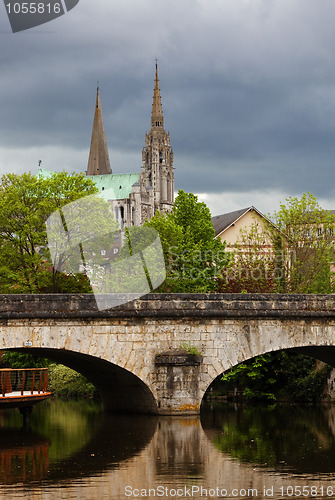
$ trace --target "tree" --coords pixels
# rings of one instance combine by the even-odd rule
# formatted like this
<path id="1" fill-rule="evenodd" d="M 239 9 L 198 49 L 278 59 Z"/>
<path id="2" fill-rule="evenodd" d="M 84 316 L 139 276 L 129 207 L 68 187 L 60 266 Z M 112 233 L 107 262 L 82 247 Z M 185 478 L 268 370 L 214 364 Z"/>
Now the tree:
<path id="1" fill-rule="evenodd" d="M 278 264 L 276 251 L 272 239 L 272 232 L 270 229 L 270 224 L 265 220 L 260 223 L 256 219 L 248 230 L 241 229 L 238 239 L 234 247 L 234 255 L 229 264 L 223 273 L 220 288 L 220 292 L 237 293 L 273 293 L 277 292 L 281 274 L 281 269 Z"/>
<path id="2" fill-rule="evenodd" d="M 283 278 L 281 287 L 279 291 L 291 293 L 331 293 L 333 288 L 331 264 L 334 259 L 334 236 L 335 218 L 332 212 L 322 209 L 312 194 L 308 193 L 299 198 L 291 197 L 286 200 L 286 204 L 280 204 L 280 211 L 273 213 L 272 220 L 283 236 L 278 240 L 278 233 L 272 237 L 281 257 L 281 263 Z"/>
<path id="3" fill-rule="evenodd" d="M 45 358 L 33 356 L 26 353 L 8 350 L 4 352 L 1 358 L 1 362 L 5 365 L 10 367 L 14 369 L 27 368 L 34 368 L 47 367 L 51 362 Z"/>
<path id="4" fill-rule="evenodd" d="M 224 373 L 221 380 L 241 389 L 245 398 L 249 400 L 264 400 L 275 401 L 276 397 L 274 393 L 274 387 L 276 383 L 276 361 L 270 353 L 266 353 L 258 356 L 244 363 L 241 363 Z"/>
<path id="5" fill-rule="evenodd" d="M 225 244 L 216 238 L 209 209 L 204 202 L 199 202 L 196 195 L 180 190 L 171 213 L 163 215 L 157 212 L 147 225 L 157 230 L 160 236 L 165 260 L 167 277 L 163 284 L 157 290 L 163 292 L 204 292 L 217 291 L 219 284 L 219 279 L 223 269 L 229 261 L 229 255 L 225 251 Z"/>
<path id="6" fill-rule="evenodd" d="M 75 174 L 71 175 L 63 172 L 54 174 L 49 178 L 38 177 L 28 173 L 20 175 L 10 174 L 2 176 L 0 187 L 0 289 L 2 293 L 36 293 L 48 291 L 60 291 L 64 288 L 69 292 L 72 287 L 77 291 L 90 291 L 89 283 L 81 276 L 66 276 L 53 269 L 47 247 L 46 224 L 47 217 L 56 210 L 75 200 L 97 192 L 93 182 L 82 174 Z"/>
<path id="7" fill-rule="evenodd" d="M 314 358 L 295 352 L 282 350 L 263 354 L 239 364 L 224 373 L 221 379 L 225 384 L 225 389 L 229 391 L 238 388 L 242 393 L 243 398 L 251 402 L 256 402 L 261 400 L 270 402 L 278 399 L 289 400 L 298 403 L 314 403 L 320 400 L 323 395 L 323 390 L 330 367 L 327 365 L 316 363 Z"/>

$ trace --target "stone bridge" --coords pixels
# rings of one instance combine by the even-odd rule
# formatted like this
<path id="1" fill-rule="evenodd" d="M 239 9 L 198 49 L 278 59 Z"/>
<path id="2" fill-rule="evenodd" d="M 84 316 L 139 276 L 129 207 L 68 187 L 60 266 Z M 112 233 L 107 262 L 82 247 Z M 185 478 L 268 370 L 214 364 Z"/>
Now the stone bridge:
<path id="1" fill-rule="evenodd" d="M 263 353 L 284 349 L 297 349 L 335 366 L 335 295 L 215 294 L 151 294 L 118 307 L 100 311 L 96 308 L 94 296 L 77 294 L 47 295 L 0 295 L 0 349 L 14 349 L 49 358 L 77 370 L 91 380 L 101 395 L 106 410 L 149 413 L 174 414 L 198 412 L 202 398 L 213 380 L 234 365 Z"/>

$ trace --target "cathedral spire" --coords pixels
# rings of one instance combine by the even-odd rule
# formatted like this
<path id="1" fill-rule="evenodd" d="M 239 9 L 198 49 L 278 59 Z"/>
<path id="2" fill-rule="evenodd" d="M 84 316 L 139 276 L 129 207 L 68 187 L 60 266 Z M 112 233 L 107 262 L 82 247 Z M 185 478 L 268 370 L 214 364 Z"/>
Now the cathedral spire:
<path id="1" fill-rule="evenodd" d="M 164 129 L 164 121 L 162 108 L 160 90 L 159 86 L 158 69 L 158 64 L 156 59 L 156 67 L 155 82 L 153 100 L 152 112 L 151 123 L 151 130 L 158 128 Z"/>
<path id="2" fill-rule="evenodd" d="M 154 214 L 157 209 L 162 213 L 170 212 L 173 206 L 174 194 L 174 181 L 173 152 L 170 143 L 170 135 L 165 131 L 159 83 L 157 60 L 156 61 L 156 67 L 154 93 L 153 100 L 150 132 L 145 135 L 145 146 L 142 152 L 142 167 L 140 177 L 140 187 L 144 197 L 153 200 L 152 208 L 146 208 L 147 212 L 142 214 L 142 222 L 146 218 L 150 219 Z"/>
<path id="3" fill-rule="evenodd" d="M 96 104 L 93 125 L 88 165 L 86 175 L 98 175 L 111 174 L 112 172 L 110 164 L 109 156 L 103 120 L 99 90 L 99 84 L 97 88 Z"/>

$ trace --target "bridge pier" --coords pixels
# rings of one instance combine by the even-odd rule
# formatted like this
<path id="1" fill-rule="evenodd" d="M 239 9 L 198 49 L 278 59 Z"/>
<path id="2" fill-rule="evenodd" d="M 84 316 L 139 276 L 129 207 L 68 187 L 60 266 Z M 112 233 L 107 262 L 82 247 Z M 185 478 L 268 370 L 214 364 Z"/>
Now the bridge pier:
<path id="1" fill-rule="evenodd" d="M 200 366 L 203 360 L 202 356 L 178 351 L 161 353 L 155 357 L 155 367 L 153 375 L 153 384 L 156 388 L 157 398 L 158 413 L 162 415 L 198 414 L 200 410 L 201 397 L 199 389 L 199 380 Z"/>

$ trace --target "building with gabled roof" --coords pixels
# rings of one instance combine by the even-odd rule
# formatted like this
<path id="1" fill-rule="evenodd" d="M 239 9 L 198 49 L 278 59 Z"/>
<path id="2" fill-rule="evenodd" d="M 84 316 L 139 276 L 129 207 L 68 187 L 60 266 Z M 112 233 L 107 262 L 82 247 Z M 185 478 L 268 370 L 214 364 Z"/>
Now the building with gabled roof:
<path id="1" fill-rule="evenodd" d="M 256 223 L 265 234 L 265 228 L 269 223 L 274 227 L 271 221 L 256 208 L 253 205 L 245 208 L 238 210 L 213 217 L 212 218 L 215 234 L 215 238 L 219 238 L 223 241 L 226 241 L 226 247 L 227 251 L 233 250 L 238 243 L 242 232 L 248 232 Z M 266 243 L 270 245 L 270 242 Z"/>

